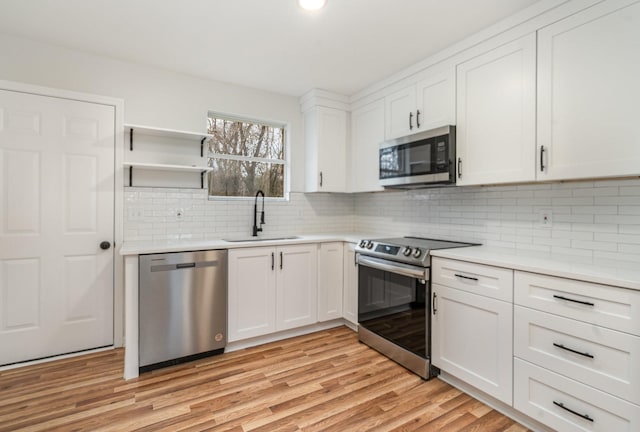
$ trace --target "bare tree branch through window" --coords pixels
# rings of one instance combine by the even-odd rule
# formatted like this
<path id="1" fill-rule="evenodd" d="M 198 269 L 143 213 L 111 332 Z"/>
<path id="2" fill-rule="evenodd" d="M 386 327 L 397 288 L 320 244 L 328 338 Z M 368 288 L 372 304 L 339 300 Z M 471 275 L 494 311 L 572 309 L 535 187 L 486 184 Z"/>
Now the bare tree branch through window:
<path id="1" fill-rule="evenodd" d="M 285 153 L 285 127 L 223 118 L 211 114 L 208 119 L 208 133 L 214 136 L 209 143 L 209 165 L 214 169 L 209 174 L 208 180 L 209 196 L 242 197 L 253 197 L 258 190 L 263 190 L 267 197 L 284 197 L 286 164 Z"/>

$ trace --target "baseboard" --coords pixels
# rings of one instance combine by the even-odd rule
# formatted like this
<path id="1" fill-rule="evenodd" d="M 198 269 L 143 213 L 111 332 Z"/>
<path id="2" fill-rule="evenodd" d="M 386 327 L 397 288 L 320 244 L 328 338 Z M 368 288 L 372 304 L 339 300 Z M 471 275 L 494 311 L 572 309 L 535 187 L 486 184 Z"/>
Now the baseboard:
<path id="1" fill-rule="evenodd" d="M 19 368 L 27 366 L 35 365 L 49 362 L 59 360 L 71 358 L 100 352 L 112 350 L 115 349 L 113 345 L 109 346 L 98 348 L 74 352 L 72 353 L 64 354 L 28 361 L 17 363 L 12 364 L 0 367 L 0 372 L 3 371 Z"/>
<path id="2" fill-rule="evenodd" d="M 225 348 L 225 352 L 231 352 L 252 347 L 282 340 L 298 336 L 304 335 L 345 325 L 349 327 L 344 319 L 337 319 L 335 320 L 318 323 L 311 325 L 261 336 L 243 340 L 228 343 Z"/>

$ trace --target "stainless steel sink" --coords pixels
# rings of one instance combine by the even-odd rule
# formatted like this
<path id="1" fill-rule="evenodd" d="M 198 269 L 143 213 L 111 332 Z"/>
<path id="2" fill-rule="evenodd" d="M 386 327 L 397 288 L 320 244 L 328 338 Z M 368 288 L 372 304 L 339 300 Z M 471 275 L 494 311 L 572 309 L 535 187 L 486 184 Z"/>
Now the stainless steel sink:
<path id="1" fill-rule="evenodd" d="M 284 236 L 282 237 L 250 237 L 236 238 L 232 238 L 222 239 L 223 241 L 230 242 L 244 242 L 267 241 L 276 241 L 281 240 L 298 239 L 300 236 Z"/>

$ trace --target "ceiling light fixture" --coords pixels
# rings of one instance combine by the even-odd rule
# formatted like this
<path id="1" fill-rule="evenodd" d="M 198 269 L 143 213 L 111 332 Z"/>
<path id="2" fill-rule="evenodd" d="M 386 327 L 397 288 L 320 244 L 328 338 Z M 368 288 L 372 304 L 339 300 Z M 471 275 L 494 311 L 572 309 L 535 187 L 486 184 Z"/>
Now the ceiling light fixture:
<path id="1" fill-rule="evenodd" d="M 318 10 L 322 8 L 326 5 L 326 0 L 298 0 L 298 2 L 299 6 L 306 10 L 313 11 Z"/>

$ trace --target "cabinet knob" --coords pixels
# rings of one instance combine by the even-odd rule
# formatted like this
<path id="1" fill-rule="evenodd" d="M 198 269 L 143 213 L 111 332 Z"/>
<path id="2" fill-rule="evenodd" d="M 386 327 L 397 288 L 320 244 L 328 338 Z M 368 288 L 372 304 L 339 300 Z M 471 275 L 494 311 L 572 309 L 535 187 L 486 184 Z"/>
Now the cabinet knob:
<path id="1" fill-rule="evenodd" d="M 103 250 L 107 250 L 111 247 L 111 243 L 107 241 L 104 241 L 100 243 L 100 248 Z"/>

